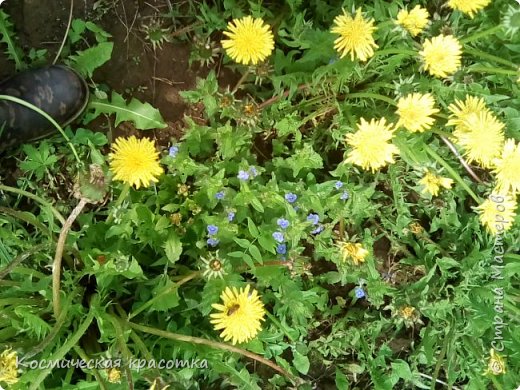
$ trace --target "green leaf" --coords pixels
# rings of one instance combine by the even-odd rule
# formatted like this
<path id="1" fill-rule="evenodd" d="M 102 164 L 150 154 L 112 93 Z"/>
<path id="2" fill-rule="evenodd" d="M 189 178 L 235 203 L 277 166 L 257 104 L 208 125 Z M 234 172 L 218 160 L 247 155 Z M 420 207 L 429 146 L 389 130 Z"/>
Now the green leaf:
<path id="1" fill-rule="evenodd" d="M 79 51 L 76 55 L 69 56 L 73 63 L 72 65 L 81 75 L 88 77 L 92 77 L 94 70 L 98 68 L 108 61 L 111 57 L 113 48 L 113 42 L 101 42 L 95 46 L 83 51 Z"/>
<path id="2" fill-rule="evenodd" d="M 323 161 L 320 155 L 314 151 L 313 147 L 309 144 L 305 144 L 303 148 L 295 152 L 294 155 L 286 159 L 283 164 L 287 166 L 292 169 L 293 173 L 293 177 L 297 177 L 302 169 L 321 169 L 323 166 Z M 276 165 L 280 165 L 279 160 Z"/>
<path id="3" fill-rule="evenodd" d="M 255 260 L 261 264 L 263 264 L 263 260 L 261 254 L 259 250 L 256 246 L 252 245 L 249 247 L 249 251 Z"/>
<path id="4" fill-rule="evenodd" d="M 26 64 L 22 61 L 23 53 L 21 49 L 15 44 L 13 37 L 16 37 L 15 33 L 13 29 L 13 24 L 8 20 L 9 16 L 4 12 L 0 9 L 0 33 L 1 37 L 0 42 L 5 43 L 7 46 L 6 53 L 10 59 L 14 60 L 15 64 L 15 68 L 18 72 L 27 68 Z"/>
<path id="5" fill-rule="evenodd" d="M 335 383 L 337 388 L 339 389 L 343 389 L 348 390 L 349 388 L 349 384 L 348 379 L 345 374 L 344 374 L 337 368 L 336 367 L 335 378 Z"/>
<path id="6" fill-rule="evenodd" d="M 124 121 L 132 121 L 137 129 L 143 130 L 159 128 L 163 128 L 167 126 L 162 117 L 159 111 L 148 103 L 141 103 L 138 99 L 134 98 L 127 104 L 125 100 L 120 94 L 113 92 L 111 102 L 106 99 L 101 99 L 93 98 L 89 105 L 90 108 L 95 110 L 95 117 L 102 113 L 107 114 L 116 114 L 115 126 L 117 126 Z"/>
<path id="7" fill-rule="evenodd" d="M 259 233 L 258 229 L 254 223 L 251 219 L 252 218 L 247 218 L 248 226 L 249 233 L 255 238 L 259 237 Z"/>
<path id="8" fill-rule="evenodd" d="M 310 366 L 310 363 L 308 357 L 303 355 L 295 349 L 293 352 L 294 360 L 293 358 L 293 363 L 295 367 L 299 372 L 303 374 L 307 374 Z"/>
<path id="9" fill-rule="evenodd" d="M 172 264 L 179 260 L 180 256 L 182 253 L 182 244 L 179 237 L 174 233 L 170 233 L 170 234 L 164 245 L 165 252 L 168 259 Z"/>

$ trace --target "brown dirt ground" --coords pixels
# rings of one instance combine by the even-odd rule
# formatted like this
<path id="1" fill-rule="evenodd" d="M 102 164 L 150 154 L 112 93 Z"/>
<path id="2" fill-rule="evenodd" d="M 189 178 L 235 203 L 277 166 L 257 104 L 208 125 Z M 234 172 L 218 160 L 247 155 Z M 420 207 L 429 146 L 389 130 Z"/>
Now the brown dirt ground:
<path id="1" fill-rule="evenodd" d="M 162 146 L 166 146 L 174 138 L 179 138 L 183 131 L 183 115 L 202 116 L 196 107 L 188 107 L 179 95 L 179 91 L 194 88 L 197 77 L 203 77 L 209 72 L 208 68 L 189 67 L 188 60 L 190 53 L 189 43 L 174 38 L 172 43 L 167 42 L 154 51 L 150 43 L 145 40 L 145 34 L 142 29 L 150 20 L 168 12 L 169 4 L 176 3 L 182 5 L 182 1 L 170 0 L 121 0 L 117 1 L 78 0 L 74 1 L 73 17 L 93 21 L 101 26 L 113 36 L 114 48 L 111 60 L 95 72 L 93 79 L 96 84 L 105 84 L 111 89 L 128 97 L 132 96 L 150 103 L 160 111 L 169 128 L 152 131 L 154 137 Z M 27 54 L 31 48 L 48 50 L 47 61 L 51 62 L 57 52 L 66 29 L 71 2 L 58 0 L 23 0 L 19 1 L 7 0 L 1 7 L 9 14 L 14 25 L 20 45 Z M 224 86 L 234 83 L 238 78 L 235 74 L 220 67 L 221 57 L 216 60 L 215 66 L 219 73 L 219 82 Z M 15 73 L 13 64 L 2 51 L 0 55 L 0 80 Z M 123 123 L 115 130 L 114 135 L 138 133 L 129 123 Z M 110 127 L 106 120 L 100 119 L 87 126 L 93 130 L 105 131 Z M 100 11 L 99 4 L 107 4 L 106 12 Z M 165 28 L 171 21 L 166 18 L 162 18 Z M 98 8 L 94 9 L 97 2 Z"/>

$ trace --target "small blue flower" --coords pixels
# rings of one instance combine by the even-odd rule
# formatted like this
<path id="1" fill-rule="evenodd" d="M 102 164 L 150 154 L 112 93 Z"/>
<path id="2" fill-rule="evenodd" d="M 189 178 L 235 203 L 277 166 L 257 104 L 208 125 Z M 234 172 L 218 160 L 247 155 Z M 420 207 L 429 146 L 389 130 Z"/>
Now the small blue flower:
<path id="1" fill-rule="evenodd" d="M 293 203 L 297 200 L 298 196 L 297 195 L 292 193 L 289 193 L 285 195 L 286 202 Z"/>
<path id="2" fill-rule="evenodd" d="M 279 218 L 277 221 L 277 225 L 283 229 L 286 229 L 290 224 L 291 223 L 287 220 L 283 218 Z"/>
<path id="3" fill-rule="evenodd" d="M 307 216 L 307 221 L 312 223 L 313 225 L 317 225 L 319 222 L 320 218 L 318 214 L 314 214 L 312 213 Z"/>
<path id="4" fill-rule="evenodd" d="M 278 244 L 276 248 L 276 252 L 279 254 L 283 255 L 286 254 L 286 250 L 287 250 L 286 244 Z"/>
<path id="5" fill-rule="evenodd" d="M 340 189 L 343 185 L 343 182 L 339 181 L 337 181 L 334 186 L 335 186 L 336 189 Z"/>
<path id="6" fill-rule="evenodd" d="M 218 245 L 219 244 L 219 240 L 215 238 L 211 237 L 207 239 L 207 244 L 212 247 L 214 247 Z"/>
<path id="7" fill-rule="evenodd" d="M 225 195 L 223 191 L 219 191 L 221 192 L 217 192 L 215 195 L 215 198 L 219 200 L 222 200 L 223 199 Z"/>
<path id="8" fill-rule="evenodd" d="M 243 181 L 247 181 L 249 178 L 249 173 L 243 170 L 240 170 L 237 176 L 238 179 Z"/>
<path id="9" fill-rule="evenodd" d="M 229 222 L 233 221 L 233 220 L 235 216 L 235 212 L 231 211 L 229 211 L 227 215 L 227 218 Z"/>
<path id="10" fill-rule="evenodd" d="M 349 198 L 349 193 L 346 191 L 344 191 L 340 197 L 341 200 L 348 200 Z"/>
<path id="11" fill-rule="evenodd" d="M 356 298 L 360 299 L 365 297 L 366 295 L 364 290 L 360 287 L 356 287 L 354 291 L 355 291 L 355 294 Z"/>
<path id="12" fill-rule="evenodd" d="M 277 231 L 272 234 L 272 237 L 278 242 L 282 243 L 284 240 L 284 236 L 282 232 Z"/>
<path id="13" fill-rule="evenodd" d="M 217 226 L 213 225 L 209 225 L 208 224 L 207 229 L 209 235 L 213 235 L 217 234 L 217 233 L 219 229 Z"/>
<path id="14" fill-rule="evenodd" d="M 173 157 L 177 157 L 176 156 L 179 150 L 178 146 L 174 146 L 176 145 L 169 147 L 169 156 Z"/>
<path id="15" fill-rule="evenodd" d="M 316 235 L 320 233 L 324 230 L 324 226 L 323 225 L 319 225 L 319 226 L 315 228 L 315 229 L 311 231 L 311 235 L 312 234 Z"/>
<path id="16" fill-rule="evenodd" d="M 249 174 L 250 174 L 254 177 L 258 176 L 258 172 L 256 168 L 254 167 L 250 167 L 249 170 Z"/>

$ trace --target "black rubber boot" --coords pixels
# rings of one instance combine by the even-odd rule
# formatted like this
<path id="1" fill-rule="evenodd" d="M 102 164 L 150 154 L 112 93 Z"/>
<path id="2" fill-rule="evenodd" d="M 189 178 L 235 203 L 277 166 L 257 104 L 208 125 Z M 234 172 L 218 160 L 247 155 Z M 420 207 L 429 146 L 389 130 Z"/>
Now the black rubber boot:
<path id="1" fill-rule="evenodd" d="M 78 117 L 84 110 L 88 102 L 88 87 L 85 81 L 73 70 L 65 66 L 55 65 L 47 67 L 28 71 L 16 75 L 0 83 L 0 95 L 7 95 L 19 98 L 32 104 L 46 112 L 62 126 L 66 126 Z M 0 152 L 27 142 L 39 139 L 53 134 L 58 131 L 47 119 L 38 113 L 26 107 L 14 102 L 4 100 L 0 100 Z"/>

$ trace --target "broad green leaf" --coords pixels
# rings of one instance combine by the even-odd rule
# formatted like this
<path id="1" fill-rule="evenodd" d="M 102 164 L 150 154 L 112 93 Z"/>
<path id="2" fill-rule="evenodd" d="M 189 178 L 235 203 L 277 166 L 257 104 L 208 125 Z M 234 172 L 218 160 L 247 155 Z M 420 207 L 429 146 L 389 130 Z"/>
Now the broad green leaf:
<path id="1" fill-rule="evenodd" d="M 182 253 L 182 244 L 179 237 L 174 233 L 170 233 L 170 234 L 164 245 L 165 252 L 168 259 L 172 264 L 176 262 L 180 257 Z"/>
<path id="2" fill-rule="evenodd" d="M 301 373 L 305 375 L 308 371 L 310 366 L 310 363 L 308 357 L 303 355 L 295 349 L 293 352 L 294 360 L 293 358 L 293 363 L 296 369 Z"/>
<path id="3" fill-rule="evenodd" d="M 96 116 L 102 113 L 107 114 L 116 114 L 115 127 L 124 121 L 132 121 L 137 129 L 143 130 L 159 128 L 163 128 L 167 126 L 162 117 L 159 111 L 148 103 L 143 103 L 134 97 L 128 104 L 120 94 L 113 92 L 111 102 L 106 99 L 98 99 L 94 97 L 89 104 L 89 108 L 94 109 Z"/>
<path id="4" fill-rule="evenodd" d="M 113 42 L 102 42 L 97 45 L 83 51 L 79 51 L 77 55 L 69 56 L 73 63 L 71 64 L 81 75 L 88 77 L 92 77 L 94 70 L 106 63 L 111 58 L 113 47 Z"/>

